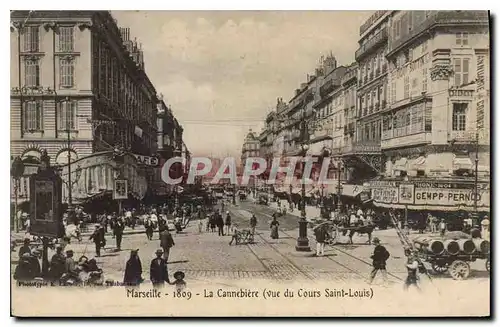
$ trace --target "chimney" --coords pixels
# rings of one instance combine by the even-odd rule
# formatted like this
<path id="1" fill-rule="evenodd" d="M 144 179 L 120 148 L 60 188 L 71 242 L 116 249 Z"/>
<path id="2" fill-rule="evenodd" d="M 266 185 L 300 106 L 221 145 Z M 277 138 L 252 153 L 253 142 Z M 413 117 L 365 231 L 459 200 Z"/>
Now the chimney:
<path id="1" fill-rule="evenodd" d="M 300 89 L 296 89 L 295 91 L 295 95 L 301 94 L 300 93 L 301 90 Z"/>
<path id="2" fill-rule="evenodd" d="M 307 83 L 301 83 L 301 84 L 300 88 L 303 89 L 307 87 Z M 309 74 L 308 76 L 308 82 L 309 80 Z"/>

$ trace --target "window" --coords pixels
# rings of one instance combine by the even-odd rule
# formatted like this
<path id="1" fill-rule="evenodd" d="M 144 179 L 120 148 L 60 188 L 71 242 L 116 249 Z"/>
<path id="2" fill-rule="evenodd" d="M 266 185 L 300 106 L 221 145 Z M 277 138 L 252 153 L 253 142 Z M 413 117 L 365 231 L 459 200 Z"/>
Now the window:
<path id="1" fill-rule="evenodd" d="M 66 101 L 59 104 L 58 121 L 58 130 L 76 130 L 76 123 L 77 105 L 77 101 Z"/>
<path id="2" fill-rule="evenodd" d="M 73 58 L 61 58 L 60 61 L 60 86 L 65 88 L 69 88 L 74 86 L 74 62 Z"/>
<path id="3" fill-rule="evenodd" d="M 410 89 L 410 85 L 409 76 L 405 76 L 407 77 L 404 77 L 404 99 L 409 98 Z"/>
<path id="4" fill-rule="evenodd" d="M 455 131 L 465 131 L 466 129 L 466 121 L 467 107 L 467 103 L 453 103 L 452 125 L 452 130 Z"/>
<path id="5" fill-rule="evenodd" d="M 33 101 L 25 102 L 24 111 L 24 131 L 41 131 L 42 129 L 43 113 L 42 102 Z"/>
<path id="6" fill-rule="evenodd" d="M 421 71 L 423 72 L 422 83 L 422 92 L 427 92 L 427 68 L 425 68 Z"/>
<path id="7" fill-rule="evenodd" d="M 456 45 L 462 45 L 460 46 L 468 45 L 468 33 L 456 33 Z"/>
<path id="8" fill-rule="evenodd" d="M 39 27 L 37 26 L 28 26 L 30 27 L 25 27 L 23 31 L 24 37 L 24 51 L 27 52 L 39 52 L 39 39 L 40 41 Z"/>
<path id="9" fill-rule="evenodd" d="M 26 59 L 25 62 L 25 86 L 31 87 L 35 87 L 40 85 L 40 70 L 39 63 L 38 59 Z"/>
<path id="10" fill-rule="evenodd" d="M 454 59 L 454 83 L 456 87 L 463 85 L 468 84 L 469 80 L 468 81 L 469 75 L 469 59 L 465 58 L 463 59 Z"/>
<path id="11" fill-rule="evenodd" d="M 73 27 L 69 27 L 65 26 L 67 27 L 60 27 L 59 30 L 59 51 L 62 52 L 73 52 L 74 50 L 74 31 Z"/>

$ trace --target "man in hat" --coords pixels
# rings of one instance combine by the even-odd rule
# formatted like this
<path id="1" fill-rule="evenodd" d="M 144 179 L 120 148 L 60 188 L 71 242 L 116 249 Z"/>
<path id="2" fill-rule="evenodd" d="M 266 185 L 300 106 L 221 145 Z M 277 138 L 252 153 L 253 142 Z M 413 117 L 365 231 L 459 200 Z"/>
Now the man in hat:
<path id="1" fill-rule="evenodd" d="M 160 246 L 163 250 L 164 255 L 163 258 L 164 258 L 167 263 L 168 261 L 169 255 L 171 247 L 172 247 L 176 244 L 175 243 L 171 234 L 168 229 L 168 226 L 164 226 L 162 231 L 160 231 Z"/>
<path id="2" fill-rule="evenodd" d="M 116 245 L 119 252 L 121 249 L 121 244 L 124 230 L 125 226 L 125 223 L 124 223 L 122 218 L 121 217 L 117 219 L 113 227 L 113 231 L 116 239 Z"/>
<path id="3" fill-rule="evenodd" d="M 390 255 L 386 248 L 380 244 L 379 238 L 375 237 L 372 242 L 375 246 L 374 251 L 371 257 L 372 261 L 373 269 L 370 275 L 369 283 L 371 284 L 376 276 L 377 272 L 381 271 L 384 281 L 387 282 L 387 278 L 386 263 Z"/>
<path id="4" fill-rule="evenodd" d="M 101 252 L 100 254 L 101 247 L 104 247 L 105 245 L 104 228 L 98 224 L 95 224 L 95 229 L 93 233 L 90 237 L 89 240 L 93 240 L 94 244 L 95 244 L 96 254 L 97 257 L 100 257 Z"/>
<path id="5" fill-rule="evenodd" d="M 250 219 L 250 226 L 252 235 L 255 235 L 255 231 L 257 224 L 257 219 L 255 215 L 256 214 L 252 214 L 252 217 Z"/>
<path id="6" fill-rule="evenodd" d="M 17 266 L 16 266 L 13 278 L 16 280 L 21 281 L 27 281 L 32 280 L 36 277 L 38 277 L 36 273 L 37 272 L 33 270 L 32 259 L 32 255 L 26 251 L 19 259 Z"/>
<path id="7" fill-rule="evenodd" d="M 23 242 L 23 246 L 20 247 L 19 252 L 19 258 L 21 258 L 23 254 L 27 253 L 31 254 L 30 241 L 30 239 L 29 238 L 25 238 Z"/>
<path id="8" fill-rule="evenodd" d="M 163 252 L 162 248 L 156 251 L 156 257 L 151 261 L 150 268 L 150 279 L 154 287 L 158 287 L 163 286 L 165 282 L 170 283 L 169 280 L 167 266 L 167 262 L 162 258 Z"/>
<path id="9" fill-rule="evenodd" d="M 49 273 L 52 280 L 58 280 L 64 274 L 65 270 L 66 258 L 64 254 L 63 253 L 63 246 L 61 245 L 57 245 L 56 249 L 56 253 L 52 256 L 50 263 L 50 269 Z"/>
<path id="10" fill-rule="evenodd" d="M 143 281 L 142 276 L 142 266 L 141 261 L 138 255 L 139 248 L 135 250 L 131 250 L 130 257 L 126 264 L 123 284 L 131 286 L 137 286 Z"/>

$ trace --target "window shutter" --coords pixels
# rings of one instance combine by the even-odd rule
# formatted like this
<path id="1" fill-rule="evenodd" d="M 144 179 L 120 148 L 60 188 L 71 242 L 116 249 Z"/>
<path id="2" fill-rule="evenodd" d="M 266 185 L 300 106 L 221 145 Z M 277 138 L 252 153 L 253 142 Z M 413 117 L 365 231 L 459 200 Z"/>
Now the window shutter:
<path id="1" fill-rule="evenodd" d="M 463 59 L 462 76 L 463 74 L 462 82 L 463 84 L 467 84 L 469 81 L 469 59 Z"/>
<path id="2" fill-rule="evenodd" d="M 461 60 L 459 59 L 454 59 L 454 82 L 455 86 L 457 86 L 461 85 Z"/>

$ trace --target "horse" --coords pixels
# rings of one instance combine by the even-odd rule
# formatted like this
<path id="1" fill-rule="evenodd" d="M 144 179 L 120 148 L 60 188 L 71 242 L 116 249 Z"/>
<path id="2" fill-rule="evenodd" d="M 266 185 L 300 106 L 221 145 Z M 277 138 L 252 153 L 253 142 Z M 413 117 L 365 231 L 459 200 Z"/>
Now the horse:
<path id="1" fill-rule="evenodd" d="M 74 238 L 78 240 L 80 243 L 82 240 L 82 238 L 80 228 L 79 226 L 72 224 L 70 224 L 65 226 L 65 234 L 64 239 L 68 242 L 66 243 L 70 243 L 71 239 Z"/>
<path id="2" fill-rule="evenodd" d="M 342 233 L 344 237 L 349 231 L 349 244 L 353 244 L 353 242 L 352 237 L 356 234 L 354 233 L 362 234 L 366 234 L 368 235 L 368 239 L 367 244 L 371 244 L 371 237 L 373 232 L 375 228 L 375 225 L 373 224 L 354 226 L 347 225 L 346 223 L 341 223 L 340 226 L 344 228 L 343 233 Z"/>

